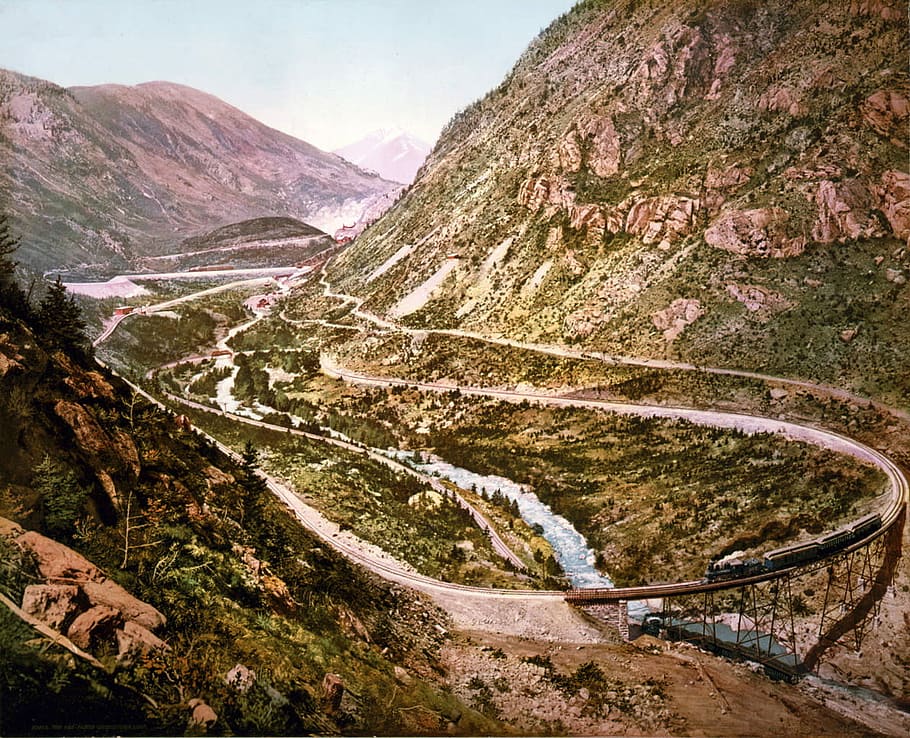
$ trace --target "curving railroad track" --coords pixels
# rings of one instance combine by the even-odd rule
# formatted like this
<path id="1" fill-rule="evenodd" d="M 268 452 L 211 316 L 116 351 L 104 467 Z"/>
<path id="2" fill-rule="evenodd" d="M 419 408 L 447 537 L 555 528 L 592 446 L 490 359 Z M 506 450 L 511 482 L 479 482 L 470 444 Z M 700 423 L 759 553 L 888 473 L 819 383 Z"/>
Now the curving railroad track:
<path id="1" fill-rule="evenodd" d="M 377 386 L 407 386 L 427 391 L 446 392 L 457 390 L 463 394 L 517 402 L 527 401 L 554 406 L 587 408 L 640 416 L 684 419 L 697 424 L 740 430 L 749 433 L 763 432 L 778 433 L 790 439 L 804 441 L 867 461 L 881 469 L 889 479 L 891 496 L 887 509 L 881 512 L 882 524 L 874 533 L 813 563 L 860 548 L 888 531 L 903 518 L 901 514 L 910 501 L 910 483 L 900 468 L 880 452 L 844 435 L 806 425 L 745 414 L 666 406 L 639 405 L 605 400 L 569 398 L 547 393 L 464 386 L 367 375 L 345 370 L 323 357 L 323 372 L 347 382 Z M 401 563 L 368 550 L 363 544 L 343 535 L 315 509 L 307 505 L 277 479 L 261 473 L 270 490 L 280 498 L 304 525 L 344 555 L 386 578 L 432 594 L 438 592 L 459 593 L 463 596 L 538 599 L 566 598 L 570 600 L 625 601 L 716 591 L 780 578 L 791 572 L 795 567 L 745 577 L 709 582 L 702 580 L 621 588 L 560 591 L 515 590 L 475 587 L 444 582 L 417 573 Z M 440 330 L 432 332 L 477 338 L 493 343 L 566 356 L 582 357 L 582 353 L 559 347 L 549 347 L 481 336 L 453 330 Z M 322 272 L 320 280 L 326 295 L 350 303 L 357 316 L 387 329 L 399 329 L 398 325 L 361 310 L 361 299 L 332 291 Z M 239 422 L 287 433 L 288 428 L 228 413 L 173 395 L 168 395 L 170 400 L 204 411 L 223 415 Z M 698 370 L 741 376 L 747 376 L 809 387 L 816 385 L 734 370 L 714 369 L 672 362 L 666 368 Z M 386 463 L 394 461 L 356 445 L 291 428 L 292 433 L 371 455 Z M 487 530 L 498 552 L 515 564 L 514 554 L 487 524 Z M 665 363 L 654 360 L 598 357 L 607 360 L 662 368 Z M 165 407 L 161 402 L 137 386 L 124 380 L 154 404 Z M 236 458 L 236 453 L 212 437 L 205 435 L 223 451 Z M 97 346 L 113 332 L 119 321 L 95 341 Z M 402 471 L 423 478 L 420 473 L 404 465 L 399 465 Z M 887 407 L 894 414 L 902 418 L 907 414 Z"/>

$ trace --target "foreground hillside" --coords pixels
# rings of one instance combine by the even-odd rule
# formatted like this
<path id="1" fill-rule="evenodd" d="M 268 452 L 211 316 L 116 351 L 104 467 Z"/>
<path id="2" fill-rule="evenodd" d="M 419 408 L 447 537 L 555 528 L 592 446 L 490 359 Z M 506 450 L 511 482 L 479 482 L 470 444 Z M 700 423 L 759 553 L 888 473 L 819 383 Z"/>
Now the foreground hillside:
<path id="1" fill-rule="evenodd" d="M 6 163 L 0 176 L 0 194 L 18 231 L 26 238 L 19 259 L 36 270 L 99 263 L 106 267 L 125 264 L 135 256 L 165 253 L 185 238 L 242 219 L 279 215 L 292 217 L 333 230 L 352 208 L 358 212 L 398 187 L 306 143 L 272 129 L 214 97 L 190 88 L 161 81 L 130 87 L 111 85 L 65 89 L 44 81 L 0 69 L 0 157 Z"/>
<path id="2" fill-rule="evenodd" d="M 497 725 L 446 693 L 439 676 L 445 620 L 438 609 L 346 562 L 310 535 L 267 492 L 247 462 L 236 464 L 186 427 L 130 392 L 127 387 L 0 310 L 0 595 L 0 732 L 4 735 L 91 734 L 283 734 L 355 732 L 438 733 L 454 720 L 464 733 L 488 732 Z"/>
<path id="3" fill-rule="evenodd" d="M 910 375 L 903 360 L 910 338 L 902 315 L 910 304 L 906 283 L 910 268 L 910 176 L 907 165 L 910 84 L 905 70 L 909 36 L 904 5 L 884 0 L 766 2 L 600 2 L 588 0 L 554 23 L 529 48 L 500 86 L 451 120 L 409 194 L 334 264 L 328 276 L 347 291 L 367 298 L 366 308 L 417 326 L 453 326 L 544 342 L 573 343 L 617 353 L 685 359 L 700 364 L 741 367 L 853 386 L 858 391 L 906 402 L 910 397 Z"/>

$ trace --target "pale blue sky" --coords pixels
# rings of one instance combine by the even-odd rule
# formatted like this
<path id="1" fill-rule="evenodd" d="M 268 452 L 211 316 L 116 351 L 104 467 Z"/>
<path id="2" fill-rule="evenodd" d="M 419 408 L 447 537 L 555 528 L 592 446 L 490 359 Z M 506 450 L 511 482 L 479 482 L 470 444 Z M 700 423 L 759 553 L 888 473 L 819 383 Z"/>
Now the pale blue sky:
<path id="1" fill-rule="evenodd" d="M 499 83 L 537 32 L 574 5 L 574 0 L 0 0 L 0 66 L 67 86 L 166 80 L 185 84 L 213 94 L 269 124 L 326 149 L 340 147 L 379 127 L 402 127 L 432 143 L 441 128 L 454 113 Z"/>

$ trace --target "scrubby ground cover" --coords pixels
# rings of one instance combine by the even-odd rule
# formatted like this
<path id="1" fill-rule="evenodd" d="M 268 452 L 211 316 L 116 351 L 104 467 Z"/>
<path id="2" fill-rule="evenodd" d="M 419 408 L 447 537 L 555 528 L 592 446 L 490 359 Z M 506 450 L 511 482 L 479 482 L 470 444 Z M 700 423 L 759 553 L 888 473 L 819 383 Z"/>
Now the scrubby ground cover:
<path id="1" fill-rule="evenodd" d="M 330 519 L 424 574 L 452 582 L 485 586 L 529 588 L 551 586 L 552 582 L 544 576 L 532 577 L 517 573 L 493 551 L 490 541 L 464 510 L 416 478 L 390 469 L 382 463 L 353 452 L 277 431 L 241 426 L 229 419 L 189 409 L 192 421 L 238 449 L 251 437 L 261 450 L 260 464 L 263 469 L 287 481 L 305 502 L 320 510 Z M 519 552 L 527 548 L 529 563 L 533 566 L 532 551 L 518 535 L 511 537 Z M 518 522 L 509 515 L 513 529 Z M 535 537 L 528 533 L 526 539 Z"/>

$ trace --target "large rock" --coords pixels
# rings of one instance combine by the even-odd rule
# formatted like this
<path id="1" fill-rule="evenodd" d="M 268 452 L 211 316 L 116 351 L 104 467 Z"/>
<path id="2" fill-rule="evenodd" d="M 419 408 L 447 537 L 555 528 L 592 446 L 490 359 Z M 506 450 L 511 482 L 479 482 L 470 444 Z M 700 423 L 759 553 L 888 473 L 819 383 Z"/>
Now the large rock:
<path id="1" fill-rule="evenodd" d="M 882 176 L 881 186 L 874 188 L 879 199 L 880 207 L 888 221 L 895 237 L 910 242 L 910 174 L 896 170 L 888 170 Z"/>
<path id="2" fill-rule="evenodd" d="M 118 662 L 125 664 L 134 663 L 137 658 L 158 649 L 165 650 L 169 648 L 167 644 L 148 629 L 132 621 L 126 621 L 121 629 L 116 630 L 115 635 L 118 653 Z"/>
<path id="3" fill-rule="evenodd" d="M 166 619 L 162 613 L 149 604 L 135 597 L 114 581 L 109 579 L 105 579 L 101 581 L 89 581 L 82 584 L 82 588 L 92 605 L 102 605 L 112 607 L 122 613 L 124 618 L 151 630 L 157 629 L 165 625 Z"/>
<path id="4" fill-rule="evenodd" d="M 77 616 L 67 630 L 67 636 L 78 647 L 87 651 L 105 643 L 114 643 L 116 631 L 124 625 L 122 614 L 114 608 L 102 605 L 93 607 Z"/>
<path id="5" fill-rule="evenodd" d="M 807 240 L 805 236 L 790 236 L 787 231 L 788 213 L 780 208 L 773 207 L 749 210 L 730 210 L 721 214 L 705 232 L 704 237 L 707 244 L 745 256 L 765 258 L 782 258 L 800 255 L 804 251 Z"/>
<path id="6" fill-rule="evenodd" d="M 100 581 L 106 578 L 99 568 L 79 554 L 68 547 L 34 531 L 28 531 L 21 534 L 15 541 L 19 547 L 32 552 L 36 559 L 40 573 L 44 578 L 53 582 L 66 582 L 81 583 L 89 581 Z"/>
<path id="7" fill-rule="evenodd" d="M 15 540 L 18 546 L 34 554 L 40 574 L 52 584 L 71 584 L 79 586 L 91 605 L 109 607 L 121 613 L 125 619 L 134 621 L 142 626 L 153 630 L 162 627 L 166 622 L 165 616 L 152 606 L 133 596 L 117 583 L 110 579 L 95 565 L 68 547 L 34 531 L 21 533 Z"/>
<path id="8" fill-rule="evenodd" d="M 671 303 L 666 309 L 659 311 L 652 316 L 652 322 L 658 330 L 662 331 L 665 339 L 669 342 L 674 340 L 682 333 L 685 328 L 693 323 L 705 313 L 698 299 L 678 298 Z"/>
<path id="9" fill-rule="evenodd" d="M 188 706 L 191 711 L 189 722 L 189 727 L 198 730 L 206 731 L 215 725 L 218 719 L 218 715 L 209 705 L 199 698 L 189 699 Z"/>
<path id="10" fill-rule="evenodd" d="M 87 600 L 79 586 L 72 584 L 33 584 L 26 587 L 23 594 L 22 603 L 22 610 L 57 631 L 63 631 L 71 622 L 87 605 Z"/>
<path id="11" fill-rule="evenodd" d="M 885 235 L 882 225 L 872 212 L 877 204 L 872 193 L 860 180 L 849 180 L 835 184 L 831 181 L 825 180 L 820 182 L 815 199 L 818 210 L 817 219 L 812 230 L 812 238 L 821 243 L 843 242 L 860 238 L 875 238 Z"/>

